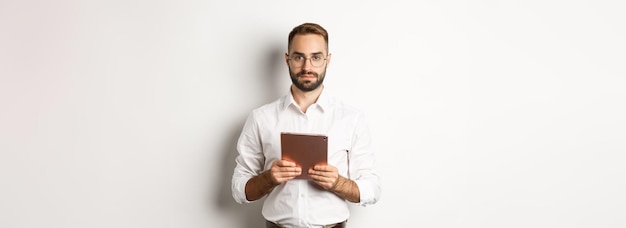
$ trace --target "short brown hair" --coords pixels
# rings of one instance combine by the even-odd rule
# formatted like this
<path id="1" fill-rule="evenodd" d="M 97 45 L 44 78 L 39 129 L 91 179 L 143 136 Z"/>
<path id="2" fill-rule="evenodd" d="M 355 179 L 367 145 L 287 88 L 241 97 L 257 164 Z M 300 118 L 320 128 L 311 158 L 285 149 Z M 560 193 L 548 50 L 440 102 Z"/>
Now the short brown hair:
<path id="1" fill-rule="evenodd" d="M 290 50 L 292 41 L 295 36 L 299 34 L 299 35 L 314 34 L 321 35 L 324 39 L 326 43 L 326 51 L 328 51 L 328 34 L 326 30 L 321 26 L 317 24 L 313 23 L 304 23 L 300 25 L 292 29 L 293 30 L 289 33 L 288 40 L 288 50 Z"/>

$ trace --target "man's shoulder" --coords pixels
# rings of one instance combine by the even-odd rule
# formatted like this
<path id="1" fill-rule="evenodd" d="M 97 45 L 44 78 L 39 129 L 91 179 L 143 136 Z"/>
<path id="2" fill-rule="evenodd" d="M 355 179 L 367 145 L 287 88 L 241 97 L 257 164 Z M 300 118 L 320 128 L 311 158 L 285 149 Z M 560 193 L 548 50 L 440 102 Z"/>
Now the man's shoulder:
<path id="1" fill-rule="evenodd" d="M 252 111 L 253 115 L 255 113 L 266 113 L 271 111 L 275 111 L 282 106 L 284 102 L 285 96 L 282 96 L 268 103 L 263 104 L 253 109 Z"/>
<path id="2" fill-rule="evenodd" d="M 337 90 L 336 90 L 331 87 L 325 86 L 322 94 L 320 98 L 322 103 L 330 107 L 332 107 L 336 110 L 348 112 L 359 113 L 361 112 L 361 109 L 356 106 L 348 101 L 346 101 L 340 94 L 342 93 L 337 93 Z"/>
<path id="3" fill-rule="evenodd" d="M 333 107 L 335 111 L 337 111 L 341 112 L 345 115 L 354 115 L 359 116 L 364 115 L 364 111 L 360 108 L 358 106 L 354 105 L 336 97 L 330 97 L 329 100 Z"/>

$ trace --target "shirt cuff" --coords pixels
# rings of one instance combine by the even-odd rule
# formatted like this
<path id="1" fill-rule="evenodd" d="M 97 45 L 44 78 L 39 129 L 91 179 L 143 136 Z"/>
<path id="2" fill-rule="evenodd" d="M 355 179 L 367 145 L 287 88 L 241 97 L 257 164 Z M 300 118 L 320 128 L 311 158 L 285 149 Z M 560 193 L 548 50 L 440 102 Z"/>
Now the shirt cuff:
<path id="1" fill-rule="evenodd" d="M 356 185 L 358 186 L 359 190 L 360 199 L 358 205 L 363 206 L 365 206 L 376 203 L 377 199 L 375 192 L 374 192 L 376 187 L 372 185 L 371 181 L 365 180 L 355 180 Z"/>
<path id="2" fill-rule="evenodd" d="M 232 187 L 232 191 L 233 197 L 236 202 L 240 204 L 247 203 L 251 203 L 252 201 L 247 200 L 247 198 L 245 192 L 245 187 L 247 183 L 251 178 L 249 176 L 248 178 L 244 177 L 241 177 L 233 181 Z"/>

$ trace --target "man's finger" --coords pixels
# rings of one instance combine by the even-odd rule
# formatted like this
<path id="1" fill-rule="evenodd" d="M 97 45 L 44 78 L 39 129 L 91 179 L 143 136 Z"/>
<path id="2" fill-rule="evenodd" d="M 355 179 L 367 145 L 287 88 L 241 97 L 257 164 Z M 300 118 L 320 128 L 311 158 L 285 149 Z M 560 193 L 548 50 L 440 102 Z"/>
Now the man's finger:
<path id="1" fill-rule="evenodd" d="M 290 161 L 284 160 L 279 160 L 277 163 L 278 166 L 285 167 L 295 167 L 296 165 L 296 163 Z"/>

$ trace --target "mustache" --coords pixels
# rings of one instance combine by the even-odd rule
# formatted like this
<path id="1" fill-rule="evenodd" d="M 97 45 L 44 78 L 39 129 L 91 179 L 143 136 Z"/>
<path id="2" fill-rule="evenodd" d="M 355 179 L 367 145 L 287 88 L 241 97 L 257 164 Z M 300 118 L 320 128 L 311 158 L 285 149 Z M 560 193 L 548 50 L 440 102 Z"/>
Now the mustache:
<path id="1" fill-rule="evenodd" d="M 318 77 L 318 74 L 316 72 L 308 71 L 302 71 L 298 73 L 297 72 L 296 76 L 300 76 L 308 74 L 309 75 L 315 75 L 313 76 Z"/>

